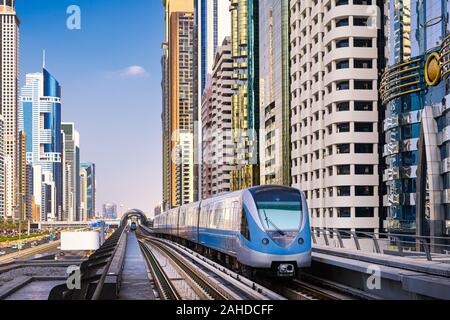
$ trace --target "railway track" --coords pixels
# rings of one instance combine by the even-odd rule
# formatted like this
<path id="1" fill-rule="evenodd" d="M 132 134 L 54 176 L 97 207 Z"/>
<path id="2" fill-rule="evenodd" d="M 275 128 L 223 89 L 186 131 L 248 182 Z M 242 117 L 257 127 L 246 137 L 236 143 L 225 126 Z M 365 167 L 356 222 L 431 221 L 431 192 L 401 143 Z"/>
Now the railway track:
<path id="1" fill-rule="evenodd" d="M 344 294 L 337 290 L 332 290 L 324 286 L 301 279 L 277 279 L 262 277 L 255 281 L 243 277 L 243 276 L 236 274 L 217 263 L 211 261 L 193 251 L 173 242 L 147 236 L 149 234 L 144 228 L 143 238 L 155 245 L 158 249 L 162 247 L 172 252 L 174 251 L 178 254 L 188 253 L 190 258 L 195 257 L 213 267 L 226 275 L 230 276 L 241 284 L 240 290 L 245 291 L 253 292 L 257 293 L 246 297 L 236 297 L 241 299 L 268 300 L 282 299 L 297 300 L 350 300 L 354 298 L 349 295 Z M 199 273 L 199 266 L 194 266 L 195 275 Z M 173 249 L 168 249 L 169 246 Z"/>
<path id="2" fill-rule="evenodd" d="M 179 245 L 171 243 L 167 241 L 145 236 L 141 236 L 141 242 L 146 246 L 146 250 L 151 250 L 150 247 L 158 251 L 170 260 L 171 263 L 182 277 L 198 295 L 200 299 L 209 300 L 283 300 L 284 298 L 236 274 L 202 257 Z"/>
<path id="3" fill-rule="evenodd" d="M 152 252 L 143 242 L 139 242 L 142 251 L 147 261 L 158 291 L 160 293 L 160 297 L 164 300 L 181 300 L 181 296 L 173 285 L 169 278 Z"/>

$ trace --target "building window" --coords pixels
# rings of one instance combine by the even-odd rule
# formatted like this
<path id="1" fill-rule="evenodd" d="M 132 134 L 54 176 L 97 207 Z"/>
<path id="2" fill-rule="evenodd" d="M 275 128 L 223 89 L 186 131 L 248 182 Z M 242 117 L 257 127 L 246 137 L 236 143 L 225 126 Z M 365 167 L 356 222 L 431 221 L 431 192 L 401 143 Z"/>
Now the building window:
<path id="1" fill-rule="evenodd" d="M 374 169 L 373 165 L 355 165 L 355 174 L 358 175 L 373 175 L 374 173 Z"/>
<path id="2" fill-rule="evenodd" d="M 349 60 L 341 60 L 336 63 L 336 69 L 348 69 L 349 67 Z"/>
<path id="3" fill-rule="evenodd" d="M 349 19 L 347 18 L 342 18 L 344 19 L 337 20 L 336 23 L 336 27 L 341 27 L 350 25 L 349 24 Z"/>
<path id="4" fill-rule="evenodd" d="M 372 186 L 356 186 L 355 189 L 355 195 L 358 196 L 373 196 L 374 194 L 374 187 Z"/>
<path id="5" fill-rule="evenodd" d="M 347 111 L 351 110 L 350 109 L 350 105 L 349 102 L 341 102 L 342 103 L 338 103 L 336 106 L 338 112 Z"/>
<path id="6" fill-rule="evenodd" d="M 348 123 L 343 123 L 337 124 L 337 132 L 340 133 L 345 133 L 350 132 L 350 123 L 346 122 Z"/>
<path id="7" fill-rule="evenodd" d="M 338 48 L 342 48 L 349 47 L 349 40 L 347 39 L 343 39 L 336 42 L 336 47 Z"/>
<path id="8" fill-rule="evenodd" d="M 355 89 L 360 90 L 372 90 L 373 88 L 373 83 L 372 81 L 364 80 L 356 80 L 355 79 L 354 84 Z"/>
<path id="9" fill-rule="evenodd" d="M 344 90 L 348 90 L 349 88 L 349 81 L 341 81 L 336 84 L 336 89 L 339 91 Z"/>
<path id="10" fill-rule="evenodd" d="M 337 208 L 337 216 L 340 218 L 350 218 L 351 216 L 351 208 Z"/>
<path id="11" fill-rule="evenodd" d="M 355 101 L 354 106 L 354 110 L 357 111 L 372 111 L 373 109 L 373 102 L 371 101 Z"/>
<path id="12" fill-rule="evenodd" d="M 368 38 L 355 38 L 354 41 L 354 47 L 362 47 L 371 48 L 372 46 L 372 39 Z"/>
<path id="13" fill-rule="evenodd" d="M 356 122 L 355 125 L 355 132 L 373 132 L 373 123 L 369 122 Z"/>
<path id="14" fill-rule="evenodd" d="M 355 144 L 355 153 L 362 154 L 372 154 L 373 152 L 373 144 Z"/>
<path id="15" fill-rule="evenodd" d="M 338 145 L 337 146 L 337 153 L 340 154 L 346 154 L 350 153 L 350 144 L 340 144 Z"/>
<path id="16" fill-rule="evenodd" d="M 355 208 L 355 217 L 358 218 L 373 218 L 374 216 L 374 208 L 372 207 L 359 207 Z"/>
<path id="17" fill-rule="evenodd" d="M 372 69 L 372 60 L 364 60 L 356 59 L 358 60 L 354 60 L 354 68 L 371 69 Z"/>
<path id="18" fill-rule="evenodd" d="M 346 197 L 351 196 L 351 190 L 350 186 L 341 186 L 337 188 L 337 196 L 340 197 Z"/>
<path id="19" fill-rule="evenodd" d="M 340 175 L 350 175 L 351 173 L 350 165 L 340 165 L 338 166 L 337 167 L 337 174 Z"/>

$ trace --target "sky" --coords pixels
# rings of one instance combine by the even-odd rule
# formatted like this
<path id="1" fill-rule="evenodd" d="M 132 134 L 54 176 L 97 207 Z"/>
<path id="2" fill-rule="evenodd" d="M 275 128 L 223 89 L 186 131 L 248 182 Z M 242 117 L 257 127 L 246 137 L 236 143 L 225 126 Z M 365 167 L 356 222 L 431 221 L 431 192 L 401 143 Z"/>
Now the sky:
<path id="1" fill-rule="evenodd" d="M 46 50 L 46 67 L 62 85 L 62 119 L 66 122 L 75 122 L 76 129 L 80 132 L 81 160 L 95 163 L 97 171 L 97 210 L 101 211 L 102 203 L 113 202 L 124 209 L 135 208 L 151 213 L 161 199 L 161 63 L 161 46 L 164 36 L 164 15 L 162 1 L 155 0 L 17 0 L 16 11 L 20 21 L 20 82 L 22 87 L 27 73 L 42 72 L 42 51 Z M 81 11 L 81 30 L 68 30 L 66 22 L 71 15 L 66 12 L 70 5 L 78 5 Z"/>

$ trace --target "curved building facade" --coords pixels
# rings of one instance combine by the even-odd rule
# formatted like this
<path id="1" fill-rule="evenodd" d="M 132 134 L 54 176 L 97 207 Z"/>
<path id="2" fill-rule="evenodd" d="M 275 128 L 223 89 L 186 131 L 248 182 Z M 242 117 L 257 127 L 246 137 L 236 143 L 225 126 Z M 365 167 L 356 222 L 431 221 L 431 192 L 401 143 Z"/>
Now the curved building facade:
<path id="1" fill-rule="evenodd" d="M 450 55 L 449 25 L 446 18 L 449 14 L 448 1 L 385 1 L 386 31 L 386 57 L 388 66 L 382 77 L 380 91 L 385 113 L 383 126 L 385 142 L 383 153 L 385 170 L 383 176 L 384 190 L 383 203 L 386 228 L 392 231 L 424 235 L 441 236 L 449 233 L 450 211 L 450 99 L 448 85 L 448 75 Z"/>
<path id="2" fill-rule="evenodd" d="M 291 139 L 292 149 L 292 184 L 305 192 L 310 205 L 312 226 L 331 228 L 349 231 L 363 231 L 376 232 L 379 228 L 379 187 L 378 76 L 378 30 L 373 20 L 373 11 L 378 9 L 377 1 L 345 0 L 306 0 L 302 1 L 290 0 L 291 85 L 292 131 Z"/>

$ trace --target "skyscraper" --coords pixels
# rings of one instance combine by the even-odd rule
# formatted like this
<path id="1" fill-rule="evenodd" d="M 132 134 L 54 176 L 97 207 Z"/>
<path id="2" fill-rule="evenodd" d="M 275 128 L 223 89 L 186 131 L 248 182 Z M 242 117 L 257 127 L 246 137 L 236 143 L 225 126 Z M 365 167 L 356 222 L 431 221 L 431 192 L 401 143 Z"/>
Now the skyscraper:
<path id="1" fill-rule="evenodd" d="M 203 159 L 202 176 L 202 198 L 205 199 L 231 190 L 231 172 L 234 168 L 234 146 L 232 138 L 232 72 L 233 60 L 231 54 L 231 38 L 227 37 L 217 49 L 216 57 L 211 76 L 206 86 L 203 97 L 202 112 Z"/>
<path id="2" fill-rule="evenodd" d="M 235 146 L 235 160 L 236 169 L 232 170 L 231 187 L 233 191 L 258 185 L 260 177 L 259 170 L 258 138 L 259 126 L 259 51 L 258 44 L 259 40 L 258 35 L 259 23 L 258 19 L 259 11 L 259 0 L 231 0 L 232 32 L 233 82 L 232 120 L 233 132 L 233 139 Z"/>
<path id="3" fill-rule="evenodd" d="M 26 136 L 24 132 L 20 130 L 19 135 L 19 153 L 18 151 L 19 159 L 19 192 L 18 199 L 19 217 L 22 221 L 27 218 L 27 203 L 26 199 L 27 193 L 27 185 L 28 181 L 27 176 L 26 148 Z"/>
<path id="4" fill-rule="evenodd" d="M 86 175 L 86 202 L 87 218 L 92 220 L 95 216 L 96 210 L 96 167 L 94 163 L 84 162 L 80 164 L 81 169 L 85 171 Z"/>
<path id="5" fill-rule="evenodd" d="M 4 141 L 4 173 L 0 172 L 4 180 L 4 196 L 5 206 L 4 217 L 18 219 L 17 196 L 19 192 L 18 157 L 18 97 L 19 55 L 19 21 L 15 11 L 15 0 L 0 0 L 0 38 L 1 36 L 0 48 L 1 70 L 0 68 L 1 86 L 0 102 L 1 104 L 1 113 L 4 117 L 2 137 Z"/>
<path id="6" fill-rule="evenodd" d="M 290 49 L 289 0 L 266 0 L 259 3 L 259 50 L 260 90 L 260 125 L 261 129 L 260 136 L 260 170 L 261 184 L 291 185 L 291 136 L 290 71 Z"/>
<path id="7" fill-rule="evenodd" d="M 81 221 L 88 221 L 88 214 L 87 203 L 88 205 L 87 199 L 88 195 L 87 182 L 87 172 L 85 168 L 81 167 L 80 168 L 80 215 Z"/>
<path id="8" fill-rule="evenodd" d="M 379 170 L 378 91 L 378 28 L 372 25 L 373 7 L 378 2 L 354 0 L 320 1 L 313 2 L 305 1 L 291 1 L 290 34 L 291 49 L 292 145 L 292 171 L 293 185 L 305 192 L 310 208 L 312 226 L 357 231 L 379 231 Z"/>
<path id="9" fill-rule="evenodd" d="M 106 219 L 116 219 L 118 218 L 117 211 L 117 205 L 113 203 L 105 203 L 107 204 L 103 204 L 103 218 Z"/>
<path id="10" fill-rule="evenodd" d="M 37 204 L 41 205 L 45 203 L 47 212 L 51 212 L 53 216 L 49 217 L 43 211 L 41 215 L 43 220 L 53 219 L 62 220 L 63 198 L 62 153 L 61 128 L 61 88 L 58 82 L 44 67 L 43 72 L 27 74 L 25 86 L 21 90 L 19 114 L 19 121 L 20 129 L 25 133 L 26 141 L 26 161 L 34 166 L 34 184 L 38 186 L 34 191 L 34 197 Z M 56 189 L 48 192 L 41 192 L 42 184 L 44 182 L 47 188 L 54 188 Z M 45 195 L 53 195 L 50 203 L 48 199 L 41 198 Z"/>
<path id="11" fill-rule="evenodd" d="M 450 234 L 450 93 L 449 89 L 450 27 L 448 17 L 450 9 L 446 1 L 412 1 L 386 1 L 385 13 L 386 19 L 386 53 L 387 67 L 381 78 L 380 94 L 385 112 L 383 125 L 384 141 L 383 153 L 385 169 L 383 173 L 384 195 L 383 193 L 384 225 L 391 232 L 439 237 Z M 431 239 L 431 244 L 442 241 L 438 239 Z"/>
<path id="12" fill-rule="evenodd" d="M 202 197 L 202 168 L 204 160 L 202 153 L 202 99 L 204 92 L 208 75 L 212 73 L 217 49 L 222 43 L 225 38 L 231 36 L 231 17 L 229 8 L 230 4 L 229 0 L 195 0 L 195 29 L 194 68 L 197 72 L 194 75 L 194 85 L 197 89 L 197 93 L 194 96 L 194 117 L 195 121 L 194 126 L 194 161 L 195 165 L 194 180 L 195 190 L 194 195 L 195 201 Z"/>
<path id="13" fill-rule="evenodd" d="M 194 76 L 193 59 L 194 37 L 194 0 L 166 0 L 164 4 L 166 11 L 166 40 L 163 46 L 163 118 L 163 147 L 164 159 L 165 175 L 163 179 L 165 205 L 169 207 L 176 207 L 193 201 L 195 188 L 194 181 L 194 173 L 195 169 L 194 162 L 194 89 L 193 82 Z"/>
<path id="14" fill-rule="evenodd" d="M 63 176 L 64 180 L 63 187 L 63 221 L 80 221 L 81 217 L 80 212 L 81 212 L 80 203 L 81 205 L 80 184 L 80 154 L 79 133 L 75 129 L 75 123 L 62 123 L 62 128 L 64 144 L 64 157 Z"/>

